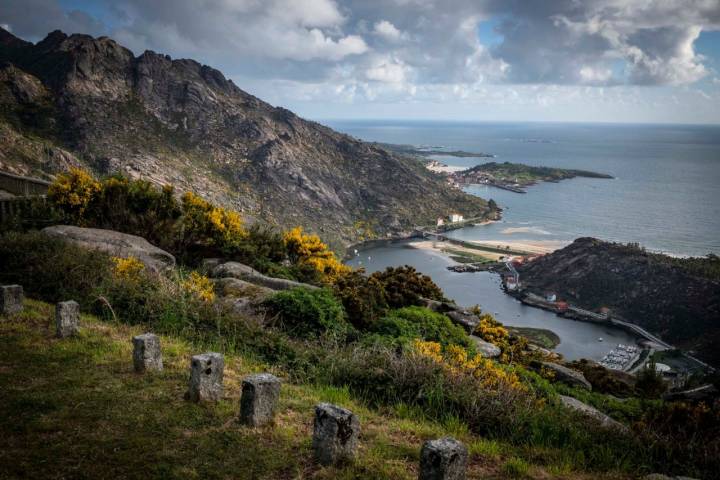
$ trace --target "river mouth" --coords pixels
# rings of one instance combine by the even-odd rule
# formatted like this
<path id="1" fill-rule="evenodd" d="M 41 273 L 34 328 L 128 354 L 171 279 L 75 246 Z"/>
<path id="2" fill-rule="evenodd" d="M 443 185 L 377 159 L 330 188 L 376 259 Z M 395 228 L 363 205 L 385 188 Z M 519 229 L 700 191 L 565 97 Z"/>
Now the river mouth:
<path id="1" fill-rule="evenodd" d="M 433 279 L 447 296 L 463 306 L 471 306 L 479 304 L 484 311 L 491 313 L 502 323 L 509 326 L 540 328 L 550 330 L 560 337 L 560 344 L 554 349 L 568 360 L 584 358 L 598 361 L 618 344 L 636 344 L 636 338 L 625 331 L 609 326 L 577 321 L 559 317 L 553 313 L 525 305 L 503 292 L 498 274 L 486 272 L 468 273 L 458 273 L 449 271 L 446 267 L 458 264 L 446 255 L 435 251 L 410 247 L 410 241 L 399 241 L 390 244 L 364 249 L 345 263 L 356 268 L 365 268 L 368 273 L 384 269 L 390 266 L 410 265 Z"/>

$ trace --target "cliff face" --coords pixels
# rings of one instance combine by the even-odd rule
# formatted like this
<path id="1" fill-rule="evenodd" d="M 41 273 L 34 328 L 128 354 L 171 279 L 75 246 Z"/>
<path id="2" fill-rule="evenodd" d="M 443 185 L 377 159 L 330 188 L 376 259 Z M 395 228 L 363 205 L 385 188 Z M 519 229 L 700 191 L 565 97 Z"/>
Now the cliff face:
<path id="1" fill-rule="evenodd" d="M 700 357 L 716 365 L 720 365 L 720 350 L 717 346 L 720 339 L 720 284 L 717 274 L 720 262 L 717 258 L 697 259 L 680 259 L 646 252 L 637 247 L 610 243 L 591 238 L 581 238 L 564 248 L 518 268 L 522 283 L 532 291 L 556 291 L 558 297 L 591 309 L 607 306 L 616 314 L 651 331 L 670 343 L 686 349 L 695 350 Z"/>
<path id="2" fill-rule="evenodd" d="M 26 174 L 52 174 L 73 165 L 85 165 L 100 174 L 119 172 L 161 183 L 173 183 L 181 190 L 192 190 L 212 200 L 242 210 L 244 215 L 284 226 L 299 225 L 321 233 L 338 244 L 354 241 L 371 231 L 376 234 L 398 233 L 456 210 L 468 217 L 492 214 L 484 201 L 448 188 L 443 181 L 416 162 L 298 117 L 286 109 L 274 107 L 241 90 L 218 71 L 191 60 L 177 60 L 149 51 L 137 57 L 111 39 L 53 32 L 37 44 L 25 42 L 0 29 L 0 132 L 6 140 L 0 148 L 0 168 Z"/>

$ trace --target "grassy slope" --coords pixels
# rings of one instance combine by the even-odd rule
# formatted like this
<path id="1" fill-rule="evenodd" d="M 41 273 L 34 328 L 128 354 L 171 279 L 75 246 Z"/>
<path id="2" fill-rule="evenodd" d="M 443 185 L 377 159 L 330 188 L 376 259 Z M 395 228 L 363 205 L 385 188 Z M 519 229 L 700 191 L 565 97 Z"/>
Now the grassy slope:
<path id="1" fill-rule="evenodd" d="M 510 446 L 472 436 L 460 422 L 434 423 L 403 407 L 384 412 L 370 409 L 353 399 L 345 389 L 284 384 L 275 426 L 256 429 L 240 426 L 236 421 L 242 376 L 268 368 L 241 357 L 226 356 L 225 397 L 216 405 L 195 405 L 183 400 L 191 354 L 210 349 L 213 345 L 196 345 L 163 336 L 164 372 L 139 376 L 132 371 L 130 337 L 142 332 L 140 327 L 107 324 L 89 316 L 83 316 L 81 336 L 61 341 L 53 337 L 52 306 L 27 299 L 24 313 L 9 319 L 0 318 L 0 478 L 221 478 L 416 479 L 421 442 L 450 433 L 468 444 L 471 454 L 468 478 L 577 478 L 621 478 L 573 473 L 560 466 L 544 470 L 526 463 L 533 453 L 518 454 Z M 338 468 L 321 468 L 312 461 L 311 444 L 313 405 L 321 401 L 335 402 L 351 409 L 361 417 L 362 427 L 360 451 L 356 463 Z"/>

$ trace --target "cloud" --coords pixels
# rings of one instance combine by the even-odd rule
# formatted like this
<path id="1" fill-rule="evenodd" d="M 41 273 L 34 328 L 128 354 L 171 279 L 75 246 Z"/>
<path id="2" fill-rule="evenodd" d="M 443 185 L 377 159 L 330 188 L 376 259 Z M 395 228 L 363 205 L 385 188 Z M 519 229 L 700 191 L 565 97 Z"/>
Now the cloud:
<path id="1" fill-rule="evenodd" d="M 374 24 L 373 34 L 374 33 L 386 40 L 391 41 L 397 41 L 401 40 L 405 35 L 399 30 L 390 22 L 386 20 L 382 20 Z"/>
<path id="2" fill-rule="evenodd" d="M 712 62 L 696 52 L 697 39 L 706 31 L 720 30 L 720 0 L 547 0 L 540 2 L 521 0 L 211 0 L 97 0 L 78 10 L 62 8 L 59 0 L 4 0 L 0 20 L 26 39 L 37 40 L 53 29 L 111 36 L 138 54 L 148 48 L 177 57 L 190 57 L 218 68 L 244 88 L 281 103 L 296 100 L 340 103 L 463 102 L 483 108 L 537 108 L 547 112 L 566 104 L 564 96 L 592 98 L 604 113 L 608 101 L 626 105 L 648 85 L 683 87 L 716 75 Z M 670 102 L 671 95 L 645 94 L 654 103 Z"/>

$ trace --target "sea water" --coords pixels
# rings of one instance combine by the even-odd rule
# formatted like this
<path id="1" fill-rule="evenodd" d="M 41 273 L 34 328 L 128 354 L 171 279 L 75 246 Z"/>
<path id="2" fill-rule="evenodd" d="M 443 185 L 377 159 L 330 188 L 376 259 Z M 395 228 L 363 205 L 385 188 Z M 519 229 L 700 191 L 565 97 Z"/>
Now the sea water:
<path id="1" fill-rule="evenodd" d="M 720 254 L 720 126 L 570 124 L 550 123 L 460 123 L 380 121 L 327 122 L 334 128 L 364 140 L 435 147 L 493 154 L 496 158 L 459 158 L 440 155 L 433 157 L 451 166 L 468 167 L 489 161 L 509 162 L 587 170 L 613 175 L 614 180 L 581 178 L 530 186 L 525 195 L 485 186 L 467 186 L 468 193 L 494 199 L 504 209 L 502 222 L 460 229 L 449 233 L 453 238 L 499 242 L 541 241 L 560 246 L 584 235 L 619 242 L 637 242 L 651 250 L 680 256 Z M 463 305 L 479 304 L 507 324 L 551 329 L 561 337 L 557 350 L 570 359 L 581 357 L 599 359 L 616 344 L 632 342 L 632 337 L 620 330 L 560 318 L 549 312 L 525 306 L 503 293 L 496 275 L 488 273 L 453 273 L 445 268 L 454 261 L 434 252 L 412 249 L 402 244 L 366 250 L 348 263 L 373 271 L 390 266 L 409 264 L 430 275 L 447 294 Z"/>

